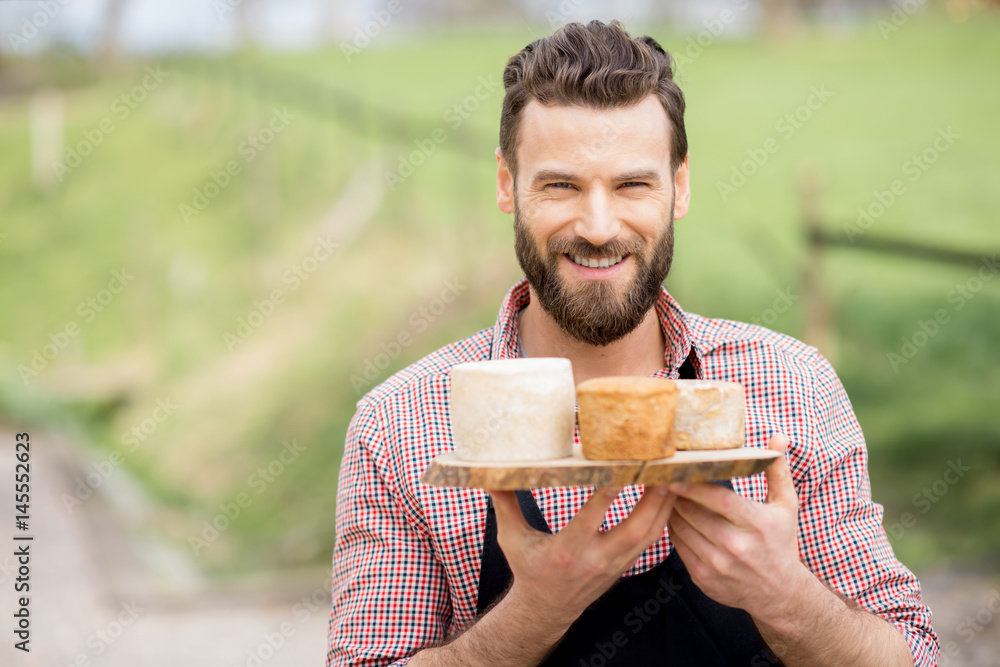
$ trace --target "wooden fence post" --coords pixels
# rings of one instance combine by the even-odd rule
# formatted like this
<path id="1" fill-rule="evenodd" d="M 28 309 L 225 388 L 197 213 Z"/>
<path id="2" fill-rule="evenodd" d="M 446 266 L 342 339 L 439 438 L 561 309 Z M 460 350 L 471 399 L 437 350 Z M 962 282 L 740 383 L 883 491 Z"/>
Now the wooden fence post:
<path id="1" fill-rule="evenodd" d="M 803 170 L 800 181 L 801 213 L 806 241 L 806 248 L 801 273 L 802 288 L 805 310 L 805 316 L 803 340 L 808 344 L 814 346 L 833 364 L 836 356 L 835 335 L 831 329 L 829 299 L 821 284 L 822 266 L 822 231 L 819 210 L 819 194 L 821 183 L 820 174 L 813 169 Z"/>

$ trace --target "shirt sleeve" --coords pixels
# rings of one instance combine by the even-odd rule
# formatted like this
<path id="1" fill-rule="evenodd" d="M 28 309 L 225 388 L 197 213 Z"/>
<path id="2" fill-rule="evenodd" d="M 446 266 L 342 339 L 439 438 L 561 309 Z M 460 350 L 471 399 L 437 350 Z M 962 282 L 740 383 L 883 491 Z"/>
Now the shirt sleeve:
<path id="1" fill-rule="evenodd" d="M 872 501 L 864 437 L 844 388 L 829 362 L 816 351 L 815 410 L 810 431 L 812 461 L 808 467 L 805 492 L 799 499 L 800 555 L 804 563 L 824 582 L 854 600 L 864 609 L 885 619 L 902 633 L 912 653 L 916 667 L 937 665 L 940 649 L 939 640 L 931 624 L 933 614 L 921 599 L 921 588 L 917 577 L 896 558 L 882 525 L 883 505 Z"/>
<path id="2" fill-rule="evenodd" d="M 410 523 L 391 490 L 389 468 L 377 466 L 377 457 L 384 442 L 371 408 L 361 408 L 349 425 L 338 485 L 336 515 L 336 531 L 332 578 L 332 608 L 329 626 L 327 667 L 346 665 L 405 665 L 416 650 L 429 646 L 444 636 L 451 609 L 445 572 L 425 535 Z"/>

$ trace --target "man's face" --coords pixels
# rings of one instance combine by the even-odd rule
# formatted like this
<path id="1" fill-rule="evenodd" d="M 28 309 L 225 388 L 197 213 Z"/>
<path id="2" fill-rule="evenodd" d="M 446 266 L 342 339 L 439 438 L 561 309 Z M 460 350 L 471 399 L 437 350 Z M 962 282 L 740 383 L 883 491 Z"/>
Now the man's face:
<path id="1" fill-rule="evenodd" d="M 651 95 L 632 108 L 607 110 L 572 107 L 547 107 L 532 101 L 524 108 L 518 146 L 518 178 L 515 184 L 498 150 L 498 204 L 503 211 L 515 213 L 516 256 L 543 309 L 569 334 L 582 342 L 603 347 L 634 331 L 655 303 L 671 266 L 673 247 L 673 220 L 686 214 L 688 201 L 687 159 L 674 176 L 670 165 L 670 124 L 659 100 Z"/>

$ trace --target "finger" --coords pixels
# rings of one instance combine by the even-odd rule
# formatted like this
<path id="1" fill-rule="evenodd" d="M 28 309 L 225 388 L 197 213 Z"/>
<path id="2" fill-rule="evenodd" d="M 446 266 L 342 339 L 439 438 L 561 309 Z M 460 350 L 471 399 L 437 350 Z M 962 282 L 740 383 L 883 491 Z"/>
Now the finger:
<path id="1" fill-rule="evenodd" d="M 612 529 L 605 533 L 600 546 L 600 550 L 604 559 L 621 559 L 622 569 L 629 568 L 647 548 L 661 538 L 678 496 L 670 493 L 665 487 L 646 486 L 642 497 L 627 517 Z M 668 492 L 664 494 L 659 493 L 659 488 Z"/>
<path id="2" fill-rule="evenodd" d="M 668 522 L 669 539 L 673 548 L 685 563 L 685 565 L 690 565 L 691 561 L 698 557 L 691 551 L 689 546 L 685 543 L 682 536 L 675 526 L 681 520 L 677 515 L 672 515 Z"/>
<path id="3" fill-rule="evenodd" d="M 782 456 L 769 466 L 765 472 L 767 487 L 766 503 L 773 503 L 794 508 L 797 507 L 797 497 L 793 480 L 787 458 L 788 438 L 784 434 L 776 433 L 770 439 L 768 445 L 769 450 L 782 452 Z"/>
<path id="4" fill-rule="evenodd" d="M 591 540 L 598 531 L 602 524 L 609 508 L 624 487 L 623 485 L 614 486 L 596 487 L 589 499 L 560 533 L 567 540 L 575 542 L 585 542 Z"/>
<path id="5" fill-rule="evenodd" d="M 682 561 L 690 576 L 694 578 L 696 572 L 703 572 L 707 567 L 700 558 L 683 539 L 673 526 L 676 517 L 671 517 L 671 532 L 670 539 L 674 550 Z"/>
<path id="6" fill-rule="evenodd" d="M 717 546 L 722 546 L 725 533 L 733 530 L 734 524 L 722 516 L 710 510 L 701 504 L 686 498 L 680 498 L 674 507 L 674 515 L 681 518 L 698 533 Z"/>
<path id="7" fill-rule="evenodd" d="M 671 517 L 669 524 L 670 536 L 675 545 L 680 544 L 697 559 L 714 569 L 713 563 L 721 556 L 721 550 L 706 538 L 681 516 L 675 513 Z"/>
<path id="8" fill-rule="evenodd" d="M 649 525 L 649 531 L 647 535 L 647 539 L 642 546 L 642 551 L 636 554 L 636 557 L 652 544 L 661 538 L 668 521 L 672 514 L 678 497 L 667 490 L 666 494 L 662 496 L 662 501 L 657 507 L 657 511 Z M 660 493 L 654 493 L 651 497 L 661 498 Z M 652 487 L 657 490 L 664 487 Z"/>
<path id="9" fill-rule="evenodd" d="M 514 491 L 506 490 L 487 490 L 496 511 L 498 539 L 501 532 L 522 536 L 528 535 L 536 530 L 527 523 Z"/>
<path id="10" fill-rule="evenodd" d="M 737 526 L 745 526 L 748 522 L 746 518 L 752 514 L 752 509 L 747 506 L 753 502 L 741 496 L 733 490 L 713 483 L 705 482 L 693 483 L 672 483 L 668 486 L 673 492 L 682 497 L 702 505 Z"/>
<path id="11" fill-rule="evenodd" d="M 661 536 L 674 509 L 678 496 L 669 492 L 667 488 L 667 492 L 664 496 L 664 502 L 659 506 L 658 511 L 652 523 L 652 527 L 656 529 L 656 540 Z M 664 487 L 653 487 L 659 489 Z"/>
<path id="12" fill-rule="evenodd" d="M 662 532 L 677 497 L 664 486 L 645 486 L 641 497 L 627 517 L 606 533 L 609 540 L 616 540 L 625 533 L 632 533 L 633 528 L 644 537 L 652 531 L 656 531 L 657 535 Z"/>

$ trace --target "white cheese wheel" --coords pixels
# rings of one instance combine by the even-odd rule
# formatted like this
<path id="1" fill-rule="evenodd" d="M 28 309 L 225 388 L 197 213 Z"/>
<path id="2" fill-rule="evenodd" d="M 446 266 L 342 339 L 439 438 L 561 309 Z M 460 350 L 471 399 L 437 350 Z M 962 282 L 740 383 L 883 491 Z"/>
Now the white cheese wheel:
<path id="1" fill-rule="evenodd" d="M 714 380 L 675 380 L 678 390 L 672 433 L 670 442 L 679 450 L 701 450 L 735 448 L 742 447 L 745 442 L 745 399 L 744 388 L 740 383 Z"/>
<path id="2" fill-rule="evenodd" d="M 464 363 L 451 368 L 450 417 L 456 457 L 462 460 L 475 461 L 539 460 L 566 457 L 572 455 L 575 421 L 575 388 L 571 363 L 567 358 L 521 358 Z"/>

